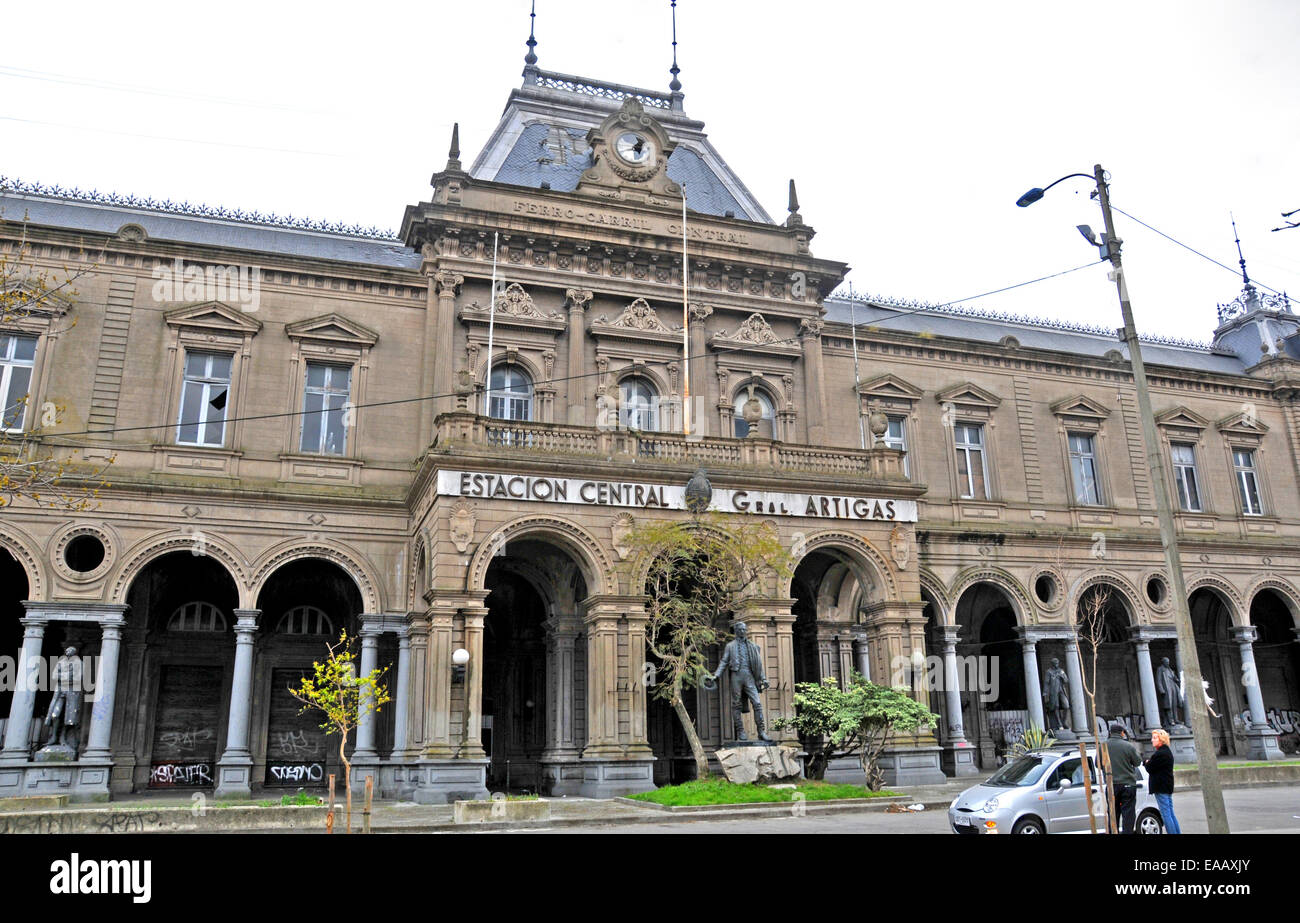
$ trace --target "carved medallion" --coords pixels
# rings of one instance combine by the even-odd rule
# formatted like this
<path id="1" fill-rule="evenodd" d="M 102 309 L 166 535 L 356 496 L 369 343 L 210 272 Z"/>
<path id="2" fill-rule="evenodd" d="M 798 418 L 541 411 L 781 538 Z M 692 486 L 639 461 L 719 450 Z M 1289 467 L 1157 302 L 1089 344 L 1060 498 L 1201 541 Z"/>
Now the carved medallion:
<path id="1" fill-rule="evenodd" d="M 450 517 L 450 533 L 452 542 L 460 553 L 465 554 L 473 541 L 476 525 L 476 519 L 473 505 L 461 498 L 453 505 Z"/>
<path id="2" fill-rule="evenodd" d="M 900 526 L 895 525 L 890 536 L 890 550 L 893 561 L 900 570 L 906 570 L 910 559 L 910 544 L 906 531 Z"/>
<path id="3" fill-rule="evenodd" d="M 627 540 L 633 530 L 635 522 L 633 516 L 627 513 L 620 513 L 611 520 L 611 529 L 612 545 L 620 561 L 626 559 L 630 549 Z"/>

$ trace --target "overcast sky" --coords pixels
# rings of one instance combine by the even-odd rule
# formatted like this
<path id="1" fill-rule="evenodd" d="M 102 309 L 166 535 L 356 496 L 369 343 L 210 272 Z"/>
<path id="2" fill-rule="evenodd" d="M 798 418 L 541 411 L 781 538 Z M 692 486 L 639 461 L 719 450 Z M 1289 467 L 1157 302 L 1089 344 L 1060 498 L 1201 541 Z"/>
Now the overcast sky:
<path id="1" fill-rule="evenodd" d="M 679 0 L 678 35 L 686 114 L 703 121 L 714 145 L 774 217 L 784 219 L 787 178 L 797 179 L 802 215 L 818 232 L 813 253 L 850 263 L 855 291 L 943 303 L 1079 266 L 1095 256 L 1074 225 L 1102 226 L 1085 179 L 1064 182 L 1027 210 L 1013 206 L 1022 191 L 1101 163 L 1109 170 L 1114 205 L 1232 267 L 1237 265 L 1228 213 L 1234 211 L 1253 279 L 1300 297 L 1300 229 L 1271 233 L 1283 211 L 1300 208 L 1300 3 L 1290 0 L 1054 3 L 880 2 Z M 316 5 L 228 2 L 200 7 L 171 3 L 20 4 L 6 11 L 6 53 L 0 67 L 0 174 L 46 183 L 397 227 L 405 205 L 427 198 L 429 175 L 444 164 L 451 124 L 458 120 L 467 164 L 484 144 L 520 74 L 528 23 L 528 0 Z M 671 51 L 668 1 L 538 0 L 537 52 L 543 69 L 665 90 Z M 1215 304 L 1236 297 L 1241 279 L 1117 215 L 1135 311 L 1143 331 L 1207 341 L 1216 325 Z M 1120 313 L 1103 265 L 969 303 L 974 306 L 1117 327 Z"/>

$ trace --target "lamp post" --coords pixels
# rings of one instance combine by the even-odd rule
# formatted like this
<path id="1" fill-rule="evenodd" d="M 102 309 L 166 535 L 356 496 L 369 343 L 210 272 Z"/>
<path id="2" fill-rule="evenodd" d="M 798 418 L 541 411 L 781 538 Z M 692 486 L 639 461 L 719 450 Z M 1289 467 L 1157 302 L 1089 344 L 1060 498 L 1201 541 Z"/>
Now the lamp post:
<path id="1" fill-rule="evenodd" d="M 1156 502 L 1160 536 L 1172 586 L 1177 640 L 1185 674 L 1184 688 L 1190 690 L 1187 694 L 1187 711 L 1190 716 L 1202 792 L 1210 834 L 1228 834 L 1229 829 L 1211 731 L 1178 547 L 1174 519 L 1168 493 L 1145 370 L 1122 267 L 1120 251 L 1122 242 L 1116 235 L 1103 167 L 1097 164 L 1092 175 L 1078 173 L 1065 176 L 1046 187 L 1031 189 L 1017 200 L 1017 206 L 1025 207 L 1041 199 L 1045 191 L 1063 180 L 1075 177 L 1094 179 L 1105 226 L 1105 239 L 1097 243 L 1089 229 L 1081 226 L 1080 230 L 1113 265 L 1108 277 L 1116 284 L 1123 320 L 1122 336 L 1128 348 L 1137 392 L 1144 439 Z"/>

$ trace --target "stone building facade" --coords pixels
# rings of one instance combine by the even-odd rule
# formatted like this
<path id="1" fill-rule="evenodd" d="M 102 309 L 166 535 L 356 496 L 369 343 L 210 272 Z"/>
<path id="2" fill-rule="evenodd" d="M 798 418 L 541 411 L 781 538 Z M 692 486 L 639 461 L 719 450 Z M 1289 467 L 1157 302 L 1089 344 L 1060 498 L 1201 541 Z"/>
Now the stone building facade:
<path id="1" fill-rule="evenodd" d="M 1178 655 L 1131 375 L 1122 345 L 1104 331 L 833 294 L 849 267 L 814 255 L 794 194 L 785 220 L 771 220 L 672 94 L 528 69 L 481 155 L 466 169 L 456 139 L 426 201 L 407 207 L 398 235 L 16 184 L 0 190 L 0 245 L 12 261 L 25 234 L 34 267 L 76 273 L 76 295 L 51 300 L 0 330 L 7 426 L 32 428 L 46 403 L 65 408 L 36 451 L 110 469 L 96 508 L 72 515 L 22 501 L 0 512 L 0 645 L 32 661 L 74 644 L 99 675 L 74 763 L 34 762 L 50 692 L 22 687 L 1 693 L 0 795 L 71 791 L 82 797 L 183 786 L 225 794 L 316 784 L 338 768 L 337 748 L 286 693 L 340 629 L 361 637 L 361 670 L 386 665 L 394 702 L 359 728 L 352 759 L 387 795 L 434 801 L 508 787 L 605 796 L 685 778 L 690 756 L 670 711 L 647 693 L 644 584 L 624 541 L 637 521 L 684 517 L 683 486 L 705 468 L 718 510 L 770 520 L 797 559 L 794 579 L 765 587 L 747 623 L 767 662 L 767 715 L 790 714 L 795 683 L 860 672 L 880 682 L 905 683 L 942 716 L 941 727 L 893 743 L 887 776 L 904 784 L 991 769 L 1020 727 L 1044 724 L 1040 677 L 1054 657 L 1067 670 L 1073 731 L 1090 734 L 1080 692 L 1095 682 L 1098 713 L 1139 727 L 1161 723 L 1154 678 L 1162 659 Z M 1145 351 L 1171 481 L 1202 663 L 1217 703 L 1216 741 L 1223 752 L 1277 757 L 1300 729 L 1300 322 L 1248 285 L 1207 347 L 1153 341 Z M 726 683 L 690 703 L 706 747 L 723 742 Z M 1090 598 L 1106 611 L 1096 667 L 1071 627 Z"/>

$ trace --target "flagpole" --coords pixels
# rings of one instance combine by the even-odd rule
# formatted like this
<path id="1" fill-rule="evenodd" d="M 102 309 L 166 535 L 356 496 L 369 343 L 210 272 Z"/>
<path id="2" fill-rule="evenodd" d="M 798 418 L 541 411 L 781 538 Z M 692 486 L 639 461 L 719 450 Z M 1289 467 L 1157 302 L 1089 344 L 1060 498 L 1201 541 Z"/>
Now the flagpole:
<path id="1" fill-rule="evenodd" d="M 687 204 L 685 183 L 681 183 L 682 197 L 682 231 L 683 253 L 682 289 L 683 293 L 683 350 L 684 364 L 683 413 L 683 434 L 690 436 L 690 367 L 688 283 L 689 277 L 689 256 L 687 248 Z"/>
<path id="2" fill-rule="evenodd" d="M 490 300 L 489 335 L 487 349 L 487 363 L 486 367 L 483 415 L 489 416 L 492 367 L 491 363 L 493 350 L 494 322 L 495 312 L 495 299 L 497 288 L 497 267 L 499 232 L 494 232 L 494 242 L 492 276 L 492 282 Z"/>
<path id="3" fill-rule="evenodd" d="M 855 380 L 855 394 L 857 395 L 860 441 L 861 449 L 866 449 L 865 429 L 863 424 L 860 395 L 858 391 L 860 384 L 860 377 L 858 361 L 858 352 L 856 338 L 856 329 L 855 312 L 852 289 L 850 285 L 849 297 L 850 295 L 851 325 Z"/>

